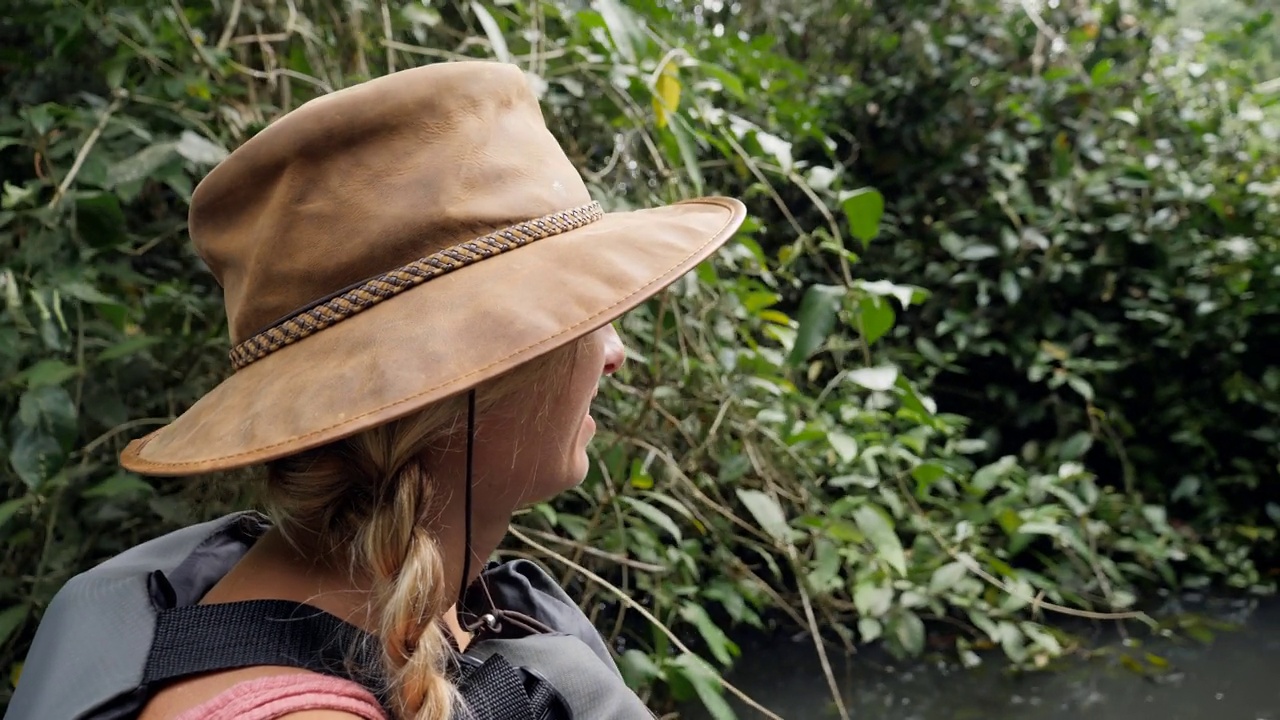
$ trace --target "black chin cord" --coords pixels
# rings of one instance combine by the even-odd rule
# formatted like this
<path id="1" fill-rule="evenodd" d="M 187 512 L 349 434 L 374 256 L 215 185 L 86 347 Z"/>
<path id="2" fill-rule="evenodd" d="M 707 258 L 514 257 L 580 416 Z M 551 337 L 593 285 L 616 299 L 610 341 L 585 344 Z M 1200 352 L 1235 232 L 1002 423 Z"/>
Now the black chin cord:
<path id="1" fill-rule="evenodd" d="M 458 607 L 460 611 L 465 608 L 465 600 L 471 567 L 472 543 L 473 468 L 476 406 L 476 394 L 474 389 L 468 393 L 468 410 L 467 435 L 465 485 L 464 549 L 463 570 L 462 578 L 458 594 Z"/>

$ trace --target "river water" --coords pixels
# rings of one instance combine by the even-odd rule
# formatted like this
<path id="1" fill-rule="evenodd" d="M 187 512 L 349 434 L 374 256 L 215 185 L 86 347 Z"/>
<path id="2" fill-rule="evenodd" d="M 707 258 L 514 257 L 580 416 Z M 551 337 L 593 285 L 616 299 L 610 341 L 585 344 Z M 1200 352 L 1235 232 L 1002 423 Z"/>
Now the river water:
<path id="1" fill-rule="evenodd" d="M 1216 623 L 1211 637 L 1154 637 L 1142 627 L 1131 629 L 1129 647 L 1110 627 L 1095 629 L 1088 646 L 1106 651 L 1089 660 L 1072 658 L 1050 672 L 1010 673 L 990 654 L 982 665 L 968 669 L 939 659 L 900 663 L 873 649 L 846 660 L 842 652 L 828 652 L 850 716 L 856 720 L 1280 720 L 1280 601 L 1200 601 L 1193 598 L 1178 608 Z M 806 637 L 796 641 L 745 640 L 741 660 L 728 679 L 785 720 L 821 720 L 838 717 L 811 641 Z M 1141 658 L 1148 651 L 1168 662 L 1168 666 L 1144 675 L 1120 657 Z M 731 703 L 742 720 L 757 718 L 761 715 L 735 701 Z M 707 720 L 705 712 L 693 709 L 682 716 L 694 720 Z"/>

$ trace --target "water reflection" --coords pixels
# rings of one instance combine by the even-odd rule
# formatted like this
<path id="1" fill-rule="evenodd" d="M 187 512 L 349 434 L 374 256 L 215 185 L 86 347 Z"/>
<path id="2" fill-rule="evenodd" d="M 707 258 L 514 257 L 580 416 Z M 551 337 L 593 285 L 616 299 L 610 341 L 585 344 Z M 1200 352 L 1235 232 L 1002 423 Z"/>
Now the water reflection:
<path id="1" fill-rule="evenodd" d="M 1071 661 L 1055 672 L 1013 675 L 992 661 L 969 671 L 949 663 L 919 663 L 902 667 L 884 655 L 871 650 L 847 662 L 831 658 L 851 716 L 859 720 L 1009 720 L 1030 718 L 1060 720 L 1280 720 L 1280 600 L 1259 605 L 1232 603 L 1198 603 L 1183 610 L 1209 612 L 1216 618 L 1241 624 L 1238 631 L 1215 633 L 1211 641 L 1148 639 L 1128 653 L 1139 658 L 1148 651 L 1169 662 L 1167 668 L 1148 676 L 1137 674 L 1114 654 L 1091 662 Z M 730 679 L 786 720 L 815 720 L 837 717 L 811 644 L 804 638 L 797 642 L 744 641 L 743 658 Z M 1109 631 L 1099 634 L 1095 647 L 1106 645 L 1121 651 L 1116 634 Z M 746 720 L 760 715 L 735 702 L 740 717 Z M 684 715 L 692 720 L 705 720 L 705 713 L 694 711 Z"/>

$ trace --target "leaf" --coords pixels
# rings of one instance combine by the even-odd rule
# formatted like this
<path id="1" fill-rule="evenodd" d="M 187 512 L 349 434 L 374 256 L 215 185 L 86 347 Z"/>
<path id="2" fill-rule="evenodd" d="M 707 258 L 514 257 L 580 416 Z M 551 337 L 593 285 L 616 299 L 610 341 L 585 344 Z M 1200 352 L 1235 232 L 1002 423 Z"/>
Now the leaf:
<path id="1" fill-rule="evenodd" d="M 861 188 L 850 193 L 842 202 L 842 207 L 849 223 L 851 234 L 856 238 L 862 241 L 864 248 L 879 234 L 880 225 L 885 207 L 883 196 L 877 190 L 870 188 Z"/>
<path id="2" fill-rule="evenodd" d="M 648 654 L 635 648 L 630 648 L 622 653 L 618 660 L 618 667 L 628 685 L 634 687 L 642 687 L 661 676 L 661 670 Z"/>
<path id="3" fill-rule="evenodd" d="M 62 283 L 57 287 L 64 294 L 90 304 L 101 305 L 112 305 L 119 304 L 118 300 L 107 295 L 97 288 L 82 280 L 74 280 Z"/>
<path id="4" fill-rule="evenodd" d="M 1045 629 L 1033 623 L 1028 622 L 1020 623 L 1020 627 L 1027 637 L 1053 656 L 1061 655 L 1063 648 L 1057 638 Z"/>
<path id="5" fill-rule="evenodd" d="M 32 496 L 28 495 L 23 496 L 0 503 L 0 529 L 20 511 L 32 503 Z"/>
<path id="6" fill-rule="evenodd" d="M 61 386 L 44 386 L 36 388 L 32 388 L 23 394 L 19 400 L 18 422 L 27 428 L 40 429 L 59 442 L 62 447 L 69 449 L 77 433 L 77 409 L 69 393 Z"/>
<path id="7" fill-rule="evenodd" d="M 132 473 L 122 471 L 116 473 L 94 486 L 84 491 L 82 497 L 91 497 L 113 498 L 133 494 L 151 494 L 154 490 L 153 486 Z"/>
<path id="8" fill-rule="evenodd" d="M 1017 304 L 1021 297 L 1021 293 L 1022 289 L 1015 274 L 1012 271 L 1006 270 L 1000 274 L 1000 286 L 1002 294 L 1010 305 Z"/>
<path id="9" fill-rule="evenodd" d="M 1114 61 L 1109 58 L 1105 58 L 1094 65 L 1090 73 L 1091 81 L 1095 84 L 1100 84 L 1107 76 L 1111 71 L 1114 65 Z"/>
<path id="10" fill-rule="evenodd" d="M 29 612 L 29 607 L 24 604 L 11 607 L 0 613 L 0 646 L 6 644 L 15 631 L 24 623 L 28 616 Z"/>
<path id="11" fill-rule="evenodd" d="M 987 244 L 976 243 L 964 246 L 956 255 L 957 259 L 968 261 L 977 261 L 999 256 L 1000 252 L 995 246 Z"/>
<path id="12" fill-rule="evenodd" d="M 700 194 L 704 192 L 705 181 L 698 161 L 698 157 L 695 145 L 690 133 L 681 120 L 677 117 L 675 122 L 671 124 L 670 128 L 677 143 L 681 158 L 689 177 L 693 183 L 695 193 Z"/>
<path id="13" fill-rule="evenodd" d="M 947 476 L 948 473 L 946 467 L 940 463 L 935 461 L 928 461 L 915 466 L 911 471 L 912 478 L 916 480 L 922 487 L 926 488 L 941 479 Z"/>
<path id="14" fill-rule="evenodd" d="M 713 621 L 701 605 L 686 603 L 680 607 L 680 616 L 695 627 L 703 638 L 711 652 L 722 665 L 729 666 L 737 652 L 738 648 Z"/>
<path id="15" fill-rule="evenodd" d="M 858 287 L 865 292 L 878 297 L 893 297 L 898 300 L 903 309 L 907 309 L 917 300 L 917 296 L 927 297 L 928 293 L 921 288 L 893 283 L 886 280 L 862 281 L 857 283 Z"/>
<path id="16" fill-rule="evenodd" d="M 77 410 L 69 394 L 60 385 L 46 385 L 29 389 L 20 397 L 18 411 L 10 423 L 11 439 L 9 461 L 14 470 L 30 489 L 37 490 L 61 469 L 77 434 Z"/>
<path id="17" fill-rule="evenodd" d="M 634 497 L 624 495 L 618 498 L 630 506 L 650 522 L 664 530 L 678 542 L 682 542 L 683 536 L 679 527 L 671 517 L 661 510 L 645 501 Z"/>
<path id="18" fill-rule="evenodd" d="M 76 231 L 86 242 L 95 247 L 112 247 L 128 241 L 129 236 L 126 230 L 126 219 L 117 197 L 108 191 L 77 196 L 75 217 Z M 81 180 L 85 179 L 82 172 Z"/>
<path id="19" fill-rule="evenodd" d="M 882 635 L 883 627 L 879 621 L 873 618 L 860 618 L 858 621 L 858 629 L 864 643 L 870 643 L 877 639 Z"/>
<path id="20" fill-rule="evenodd" d="M 1136 128 L 1140 123 L 1139 116 L 1131 110 L 1123 109 L 1119 109 L 1112 112 L 1112 117 Z"/>
<path id="21" fill-rule="evenodd" d="M 706 661 L 690 653 L 683 653 L 669 661 L 669 665 L 677 669 L 681 676 L 689 682 L 698 698 L 714 720 L 736 720 L 736 715 L 723 697 L 723 685 L 719 675 Z"/>
<path id="22" fill-rule="evenodd" d="M 176 157 L 176 142 L 163 142 L 150 146 L 111 166 L 107 173 L 107 187 L 112 188 L 150 178 L 161 168 Z"/>
<path id="23" fill-rule="evenodd" d="M 843 588 L 844 584 L 840 572 L 843 566 L 843 559 L 836 544 L 819 538 L 814 545 L 814 557 L 807 575 L 807 582 L 815 593 L 824 595 Z"/>
<path id="24" fill-rule="evenodd" d="M 490 43 L 495 57 L 499 62 L 510 63 L 510 53 L 504 37 L 495 19 L 481 3 L 473 1 L 471 7 L 482 27 Z"/>
<path id="25" fill-rule="evenodd" d="M 835 326 L 836 317 L 844 291 L 841 287 L 819 284 L 814 284 L 807 289 L 802 299 L 798 315 L 798 327 L 795 340 L 788 357 L 788 362 L 792 367 L 802 365 L 826 340 Z"/>
<path id="26" fill-rule="evenodd" d="M 55 438 L 37 428 L 24 428 L 14 439 L 9 456 L 9 462 L 15 472 L 28 488 L 34 491 L 39 490 L 47 480 L 53 477 L 61 468 L 66 459 L 66 453 Z"/>
<path id="27" fill-rule="evenodd" d="M 860 324 L 859 330 L 868 347 L 872 345 L 886 334 L 894 325 L 896 321 L 896 314 L 888 300 L 882 297 L 872 296 L 865 296 L 859 302 Z"/>
<path id="28" fill-rule="evenodd" d="M 742 82 L 739 78 L 722 67 L 705 61 L 700 61 L 698 65 L 701 69 L 719 81 L 723 88 L 737 99 L 742 100 L 746 100 L 746 94 Z"/>
<path id="29" fill-rule="evenodd" d="M 917 655 L 923 651 L 925 637 L 925 630 L 923 622 L 918 615 L 908 610 L 905 610 L 891 622 L 895 638 L 905 651 L 912 655 Z"/>
<path id="30" fill-rule="evenodd" d="M 833 431 L 826 434 L 827 438 L 832 447 L 840 457 L 843 462 L 848 463 L 856 459 L 858 452 L 858 446 L 856 440 L 852 437 L 846 434 Z"/>
<path id="31" fill-rule="evenodd" d="M 23 109 L 18 113 L 29 122 L 33 130 L 39 135 L 44 136 L 53 126 L 55 121 L 50 107 L 57 107 L 51 103 L 45 103 L 38 105 L 33 105 Z"/>
<path id="32" fill-rule="evenodd" d="M 857 585 L 854 590 L 853 597 L 855 608 L 861 617 L 881 617 L 891 609 L 894 593 L 892 588 L 879 585 L 868 582 L 864 582 Z"/>
<path id="33" fill-rule="evenodd" d="M 129 356 L 160 342 L 161 338 L 148 335 L 134 335 L 100 352 L 96 359 L 100 362 L 118 359 Z"/>
<path id="34" fill-rule="evenodd" d="M 1004 456 L 998 460 L 975 471 L 971 477 L 970 482 L 971 489 L 980 496 L 984 495 L 993 489 L 999 481 L 1010 473 L 1017 469 L 1017 459 L 1012 456 Z"/>
<path id="35" fill-rule="evenodd" d="M 674 497 L 658 492 L 647 492 L 643 494 L 653 502 L 666 506 L 676 513 L 690 522 L 696 525 L 698 524 L 696 516 L 679 500 Z"/>
<path id="36" fill-rule="evenodd" d="M 890 366 L 882 366 L 880 367 L 858 368 L 851 371 L 846 375 L 850 381 L 864 388 L 875 391 L 886 391 L 893 387 L 898 377 L 898 371 L 896 367 Z"/>
<path id="37" fill-rule="evenodd" d="M 1094 398 L 1094 392 L 1090 383 L 1078 375 L 1071 374 L 1066 376 L 1066 383 L 1082 397 L 1087 401 L 1092 402 Z"/>
<path id="38" fill-rule="evenodd" d="M 623 57 L 630 63 L 635 63 L 637 57 L 632 41 L 634 33 L 634 23 L 631 19 L 625 6 L 615 0 L 593 0 L 592 5 L 600 14 L 605 23 L 615 47 Z"/>
<path id="39" fill-rule="evenodd" d="M 962 563 L 954 561 L 943 565 L 936 569 L 930 579 L 929 592 L 933 595 L 939 595 L 951 589 L 968 574 L 968 570 Z"/>
<path id="40" fill-rule="evenodd" d="M 895 530 L 893 521 L 884 510 L 869 504 L 863 504 L 854 513 L 854 521 L 873 546 L 877 555 L 890 565 L 900 575 L 906 575 L 906 562 L 904 550 Z"/>
<path id="41" fill-rule="evenodd" d="M 730 130 L 740 139 L 753 138 L 761 151 L 775 158 L 782 172 L 787 173 L 791 172 L 795 162 L 793 154 L 793 144 L 777 135 L 765 131 L 755 124 L 737 115 L 729 115 L 729 122 Z M 744 167 L 740 172 L 746 172 Z"/>
<path id="42" fill-rule="evenodd" d="M 830 521 L 826 524 L 824 529 L 827 535 L 834 540 L 844 543 L 849 543 L 860 542 L 864 537 L 853 524 L 843 519 L 835 519 Z"/>
<path id="43" fill-rule="evenodd" d="M 228 151 L 218 144 L 190 130 L 184 130 L 180 136 L 175 146 L 176 152 L 187 160 L 200 165 L 215 165 L 227 157 Z"/>
<path id="44" fill-rule="evenodd" d="M 435 27 L 441 22 L 442 18 L 438 10 L 430 8 L 424 7 L 418 4 L 405 4 L 401 9 L 401 13 L 405 19 L 416 25 L 422 25 L 429 28 Z"/>
<path id="45" fill-rule="evenodd" d="M 659 71 L 654 83 L 654 96 L 652 102 L 656 119 L 656 123 L 659 128 L 667 127 L 670 115 L 675 113 L 679 107 L 681 91 L 681 84 L 678 74 L 679 69 L 675 57 L 667 60 Z"/>
<path id="46" fill-rule="evenodd" d="M 17 379 L 24 380 L 29 388 L 58 385 L 79 374 L 79 368 L 57 359 L 44 359 L 18 374 Z"/>
<path id="47" fill-rule="evenodd" d="M 1079 431 L 1065 441 L 1059 450 L 1058 455 L 1061 460 L 1067 461 L 1078 460 L 1084 456 L 1093 445 L 1093 436 L 1087 431 Z"/>
<path id="48" fill-rule="evenodd" d="M 937 405 L 933 398 L 921 394 L 916 386 L 901 374 L 895 384 L 899 391 L 903 409 L 929 418 L 937 414 Z"/>
<path id="49" fill-rule="evenodd" d="M 764 492 L 758 490 L 738 488 L 737 495 L 743 504 L 755 519 L 759 526 L 777 542 L 782 545 L 789 541 L 791 534 L 791 530 L 783 510 L 776 500 Z"/>

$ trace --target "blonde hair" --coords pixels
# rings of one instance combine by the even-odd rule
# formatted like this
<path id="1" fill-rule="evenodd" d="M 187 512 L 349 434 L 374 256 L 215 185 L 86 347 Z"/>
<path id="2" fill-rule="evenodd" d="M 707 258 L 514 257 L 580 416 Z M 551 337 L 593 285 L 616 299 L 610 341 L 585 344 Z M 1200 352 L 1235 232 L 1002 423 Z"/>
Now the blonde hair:
<path id="1" fill-rule="evenodd" d="M 457 694 L 448 676 L 450 648 L 440 620 L 455 599 L 447 596 L 444 558 L 429 523 L 446 500 L 423 463 L 424 452 L 434 443 L 466 430 L 468 397 L 465 393 L 428 406 L 408 416 L 332 444 L 273 462 L 268 468 L 264 499 L 275 524 L 290 543 L 333 562 L 347 562 L 354 576 L 371 580 L 371 608 L 379 640 L 388 702 L 396 720 L 450 720 Z M 547 401 L 559 391 L 573 374 L 584 338 L 553 351 L 476 388 L 476 414 L 525 394 Z"/>

